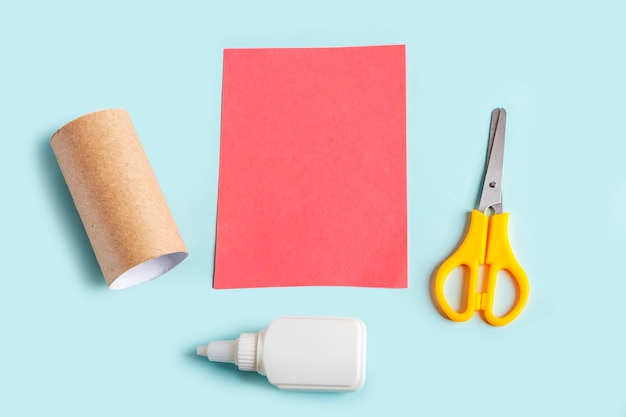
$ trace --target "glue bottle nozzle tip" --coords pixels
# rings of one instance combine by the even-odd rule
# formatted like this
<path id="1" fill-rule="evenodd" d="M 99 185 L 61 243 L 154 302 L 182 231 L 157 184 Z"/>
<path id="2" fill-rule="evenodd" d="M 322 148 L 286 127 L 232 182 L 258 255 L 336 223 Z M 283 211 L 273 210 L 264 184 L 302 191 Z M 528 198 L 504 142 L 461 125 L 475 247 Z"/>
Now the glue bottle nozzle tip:
<path id="1" fill-rule="evenodd" d="M 207 357 L 208 353 L 208 346 L 206 345 L 200 345 L 202 346 L 198 346 L 196 351 L 197 355 Z"/>

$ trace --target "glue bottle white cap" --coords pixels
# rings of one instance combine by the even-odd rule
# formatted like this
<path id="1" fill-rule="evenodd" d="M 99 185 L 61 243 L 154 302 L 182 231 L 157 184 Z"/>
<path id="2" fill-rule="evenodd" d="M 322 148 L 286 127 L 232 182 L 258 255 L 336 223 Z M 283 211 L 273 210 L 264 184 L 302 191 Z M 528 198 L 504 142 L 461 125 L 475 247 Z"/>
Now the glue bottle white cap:
<path id="1" fill-rule="evenodd" d="M 267 376 L 269 382 L 282 389 L 325 391 L 355 391 L 363 386 L 365 379 L 366 347 L 366 329 L 362 321 L 354 318 L 320 317 L 284 317 L 272 321 L 266 330 L 256 333 L 241 333 L 237 340 L 215 341 L 197 348 L 197 355 L 207 356 L 210 361 L 234 363 L 243 371 L 256 371 L 260 374 Z"/>

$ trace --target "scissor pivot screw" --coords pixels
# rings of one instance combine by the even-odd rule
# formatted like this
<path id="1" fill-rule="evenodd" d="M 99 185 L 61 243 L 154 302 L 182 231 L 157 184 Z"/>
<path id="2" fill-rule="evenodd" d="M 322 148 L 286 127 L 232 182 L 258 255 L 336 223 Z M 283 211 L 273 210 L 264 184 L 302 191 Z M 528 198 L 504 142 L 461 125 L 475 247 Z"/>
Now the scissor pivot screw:
<path id="1" fill-rule="evenodd" d="M 490 182 L 489 185 L 491 188 L 495 188 L 496 184 L 496 182 Z"/>

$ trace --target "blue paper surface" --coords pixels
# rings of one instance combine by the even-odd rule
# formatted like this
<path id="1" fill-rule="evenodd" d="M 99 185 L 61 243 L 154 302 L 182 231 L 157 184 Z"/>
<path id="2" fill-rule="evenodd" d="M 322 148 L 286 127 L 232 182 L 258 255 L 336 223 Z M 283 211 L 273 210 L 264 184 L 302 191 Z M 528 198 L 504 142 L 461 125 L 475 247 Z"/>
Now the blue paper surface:
<path id="1" fill-rule="evenodd" d="M 348 416 L 412 415 L 421 416 L 585 416 L 621 417 L 626 416 L 626 343 L 622 297 L 626 290 L 622 261 L 626 243 L 626 146 L 624 122 L 626 107 L 625 3 L 618 1 L 555 2 L 433 1 L 198 2 L 58 2 L 10 2 L 0 7 L 0 119 L 2 123 L 2 265 L 0 295 L 0 415 L 128 416 L 241 415 L 271 411 L 274 416 Z M 223 48 L 355 46 L 404 43 L 407 57 L 408 289 L 310 287 L 213 291 L 212 287 L 219 149 Z M 47 141 L 57 128 L 76 116 L 109 106 L 128 109 L 190 253 L 188 260 L 162 278 L 117 293 L 107 289 Z M 485 161 L 490 110 L 500 105 L 508 111 L 504 177 L 504 208 L 511 213 L 510 241 L 531 282 L 530 299 L 522 315 L 506 328 L 492 328 L 477 317 L 466 323 L 452 323 L 439 315 L 428 297 L 432 272 L 460 240 L 468 211 L 475 205 Z M 367 380 L 362 390 L 345 396 L 282 392 L 272 387 L 263 377 L 196 358 L 195 345 L 264 328 L 272 319 L 284 315 L 354 316 L 364 320 L 368 333 Z"/>

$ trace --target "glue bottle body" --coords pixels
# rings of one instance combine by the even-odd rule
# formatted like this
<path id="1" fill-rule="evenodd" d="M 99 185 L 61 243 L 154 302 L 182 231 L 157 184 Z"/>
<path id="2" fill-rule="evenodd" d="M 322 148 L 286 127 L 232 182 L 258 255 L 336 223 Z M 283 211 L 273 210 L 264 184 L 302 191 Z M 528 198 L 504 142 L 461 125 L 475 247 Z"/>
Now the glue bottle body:
<path id="1" fill-rule="evenodd" d="M 216 341 L 198 348 L 198 354 L 206 356 L 212 361 L 228 362 L 235 363 L 242 371 L 255 371 L 267 377 L 269 382 L 282 389 L 324 391 L 354 391 L 363 386 L 365 379 L 366 345 L 366 329 L 362 321 L 352 318 L 316 317 L 284 317 L 272 321 L 266 330 L 256 333 L 242 333 L 236 341 Z"/>

